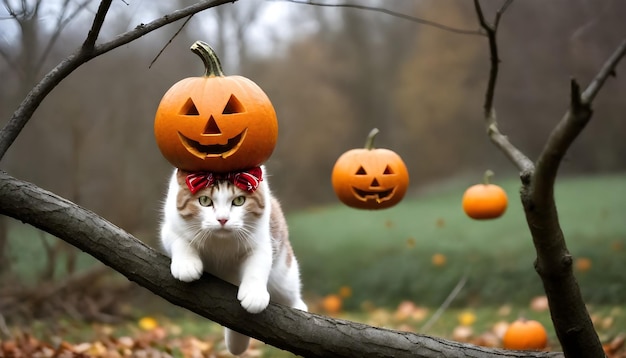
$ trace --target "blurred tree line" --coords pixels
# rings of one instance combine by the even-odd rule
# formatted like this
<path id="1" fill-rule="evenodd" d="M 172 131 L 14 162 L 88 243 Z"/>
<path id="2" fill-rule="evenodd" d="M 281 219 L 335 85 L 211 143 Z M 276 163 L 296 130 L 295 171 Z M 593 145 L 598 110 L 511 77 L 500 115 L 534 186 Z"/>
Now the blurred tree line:
<path id="1" fill-rule="evenodd" d="M 482 121 L 482 105 L 488 69 L 486 39 L 479 34 L 472 2 L 463 0 L 358 1 L 477 33 L 460 34 L 373 11 L 339 7 L 323 7 L 257 0 L 243 0 L 195 15 L 150 67 L 150 63 L 179 29 L 169 26 L 86 64 L 61 83 L 46 100 L 5 157 L 0 168 L 76 202 L 154 244 L 159 211 L 171 167 L 161 156 L 153 137 L 153 118 L 157 106 L 166 89 L 182 78 L 202 75 L 202 63 L 187 49 L 194 40 L 203 40 L 213 45 L 220 56 L 226 73 L 250 77 L 267 92 L 277 111 L 280 129 L 278 146 L 267 164 L 271 173 L 271 185 L 288 210 L 336 202 L 330 183 L 330 172 L 337 157 L 346 150 L 361 146 L 371 127 L 382 129 L 376 145 L 397 151 L 410 169 L 412 190 L 469 172 L 481 172 L 487 168 L 513 174 L 510 164 L 487 142 Z M 625 32 L 626 2 L 615 0 L 528 0 L 515 2 L 500 25 L 501 72 L 496 99 L 501 129 L 532 158 L 568 105 L 569 77 L 574 76 L 586 84 Z M 31 1 L 27 6 L 41 5 L 40 11 L 17 12 L 18 25 L 6 12 L 0 22 L 0 116 L 3 126 L 26 93 L 45 73 L 79 46 L 98 1 L 74 2 L 63 16 L 61 6 L 44 7 L 41 1 Z M 596 104 L 596 117 L 571 149 L 565 172 L 576 173 L 625 170 L 624 77 L 609 82 Z M 105 22 L 105 31 L 111 36 L 178 8 L 181 2 L 114 2 L 115 14 Z M 500 2 L 486 2 L 485 7 L 495 12 Z"/>

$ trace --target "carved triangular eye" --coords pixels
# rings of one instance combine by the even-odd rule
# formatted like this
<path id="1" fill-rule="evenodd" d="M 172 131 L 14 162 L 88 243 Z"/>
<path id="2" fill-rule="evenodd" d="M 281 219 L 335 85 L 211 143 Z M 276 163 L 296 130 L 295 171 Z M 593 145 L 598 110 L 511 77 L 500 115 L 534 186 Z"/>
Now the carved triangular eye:
<path id="1" fill-rule="evenodd" d="M 367 173 L 363 167 L 361 165 L 355 174 L 358 175 L 367 175 Z"/>
<path id="2" fill-rule="evenodd" d="M 188 99 L 185 103 L 181 109 L 180 114 L 185 115 L 195 116 L 199 115 L 199 112 L 195 104 L 191 98 L 188 98 Z"/>
<path id="3" fill-rule="evenodd" d="M 229 114 L 242 113 L 246 111 L 243 107 L 243 106 L 239 100 L 233 95 L 231 95 L 223 111 L 223 114 Z"/>
<path id="4" fill-rule="evenodd" d="M 390 174 L 394 174 L 394 173 L 390 166 L 388 165 L 387 165 L 383 173 L 385 175 Z"/>

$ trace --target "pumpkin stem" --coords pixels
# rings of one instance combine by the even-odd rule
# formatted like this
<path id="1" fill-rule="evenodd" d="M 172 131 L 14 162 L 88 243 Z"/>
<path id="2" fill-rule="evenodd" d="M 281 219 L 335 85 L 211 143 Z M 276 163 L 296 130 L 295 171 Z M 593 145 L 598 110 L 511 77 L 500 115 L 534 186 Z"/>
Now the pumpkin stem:
<path id="1" fill-rule="evenodd" d="M 190 48 L 191 51 L 199 56 L 203 62 L 205 67 L 204 77 L 223 77 L 224 75 L 221 65 L 220 61 L 213 49 L 206 43 L 202 41 L 195 41 Z"/>
<path id="2" fill-rule="evenodd" d="M 379 133 L 379 130 L 377 128 L 373 128 L 368 135 L 368 136 L 365 143 L 365 149 L 370 150 L 371 150 L 375 147 L 373 145 L 375 136 Z"/>
<path id="3" fill-rule="evenodd" d="M 484 174 L 483 180 L 483 184 L 485 185 L 489 185 L 491 181 L 491 179 L 494 175 L 494 172 L 490 170 L 486 170 Z"/>

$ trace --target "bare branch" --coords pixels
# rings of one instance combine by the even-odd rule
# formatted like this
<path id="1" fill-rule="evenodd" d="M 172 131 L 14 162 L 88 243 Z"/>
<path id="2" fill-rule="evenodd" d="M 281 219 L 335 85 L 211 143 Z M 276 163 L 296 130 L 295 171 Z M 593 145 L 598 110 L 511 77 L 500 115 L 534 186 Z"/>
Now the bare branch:
<path id="1" fill-rule="evenodd" d="M 153 64 L 157 61 L 160 56 L 164 51 L 180 33 L 191 19 L 192 18 L 194 14 L 191 14 L 183 23 L 181 26 L 170 39 L 163 47 L 151 62 L 147 68 L 151 68 Z"/>
<path id="2" fill-rule="evenodd" d="M 474 0 L 479 23 L 487 33 L 491 58 L 490 75 L 484 103 L 485 116 L 489 138 L 521 171 L 522 188 L 520 193 L 528 226 L 532 236 L 537 255 L 535 266 L 543 284 L 548 299 L 553 325 L 565 354 L 569 357 L 600 357 L 605 356 L 601 344 L 586 307 L 572 269 L 572 257 L 568 250 L 558 217 L 554 195 L 554 185 L 558 169 L 566 151 L 591 118 L 592 112 L 590 103 L 608 76 L 615 73 L 615 67 L 626 51 L 626 41 L 622 43 L 582 95 L 578 84 L 575 80 L 571 80 L 570 109 L 552 132 L 538 159 L 536 166 L 504 136 L 498 130 L 493 103 L 499 60 L 497 52 L 496 34 L 501 15 L 511 2 L 507 1 L 498 12 L 493 26 L 487 23 L 478 0 Z"/>
<path id="3" fill-rule="evenodd" d="M 174 304 L 184 307 L 204 317 L 277 347 L 307 357 L 475 357 L 490 358 L 513 357 L 562 357 L 562 353 L 512 351 L 476 346 L 418 334 L 390 330 L 304 312 L 272 303 L 264 312 L 254 315 L 247 313 L 236 298 L 236 287 L 207 274 L 194 283 L 183 283 L 173 278 L 169 269 L 170 259 L 152 249 L 122 230 L 91 212 L 71 202 L 26 182 L 20 181 L 0 171 L 0 213 L 30 224 L 54 235 L 83 250 L 135 282 Z"/>
<path id="4" fill-rule="evenodd" d="M 498 26 L 502 15 L 511 4 L 513 0 L 507 0 L 497 12 L 494 21 L 494 25 L 489 24 L 485 18 L 479 0 L 474 0 L 475 10 L 481 27 L 487 35 L 489 45 L 490 61 L 490 69 L 487 88 L 485 95 L 485 101 L 483 106 L 487 132 L 490 139 L 516 166 L 522 173 L 531 172 L 534 168 L 534 164 L 528 157 L 511 143 L 506 136 L 499 131 L 496 118 L 496 112 L 494 106 L 494 99 L 500 61 L 498 53 L 497 38 L 496 40 Z"/>
<path id="5" fill-rule="evenodd" d="M 102 0 L 94 18 L 91 29 L 89 31 L 86 39 L 82 46 L 84 51 L 92 50 L 98 37 L 111 4 L 113 0 Z"/>
<path id="6" fill-rule="evenodd" d="M 489 138 L 507 157 L 518 169 L 522 174 L 530 172 L 534 169 L 534 163 L 522 152 L 509 141 L 508 137 L 504 135 L 499 131 L 495 118 L 495 111 L 494 109 L 487 119 L 487 133 Z"/>
<path id="7" fill-rule="evenodd" d="M 84 45 L 73 54 L 66 58 L 53 69 L 35 86 L 18 107 L 0 133 L 0 161 L 45 97 L 66 77 L 76 69 L 86 62 L 100 55 L 139 38 L 154 30 L 203 10 L 226 3 L 233 2 L 237 0 L 204 0 L 177 11 L 146 24 L 139 25 L 135 29 L 122 34 L 109 42 L 96 46 L 92 49 L 84 50 Z"/>
<path id="8" fill-rule="evenodd" d="M 491 63 L 487 91 L 486 91 L 484 107 L 485 117 L 495 119 L 495 116 L 492 116 L 493 102 L 500 61 L 498 53 L 498 49 L 496 37 L 498 27 L 501 17 L 512 2 L 512 0 L 507 0 L 497 12 L 493 26 L 486 21 L 479 0 L 474 0 L 475 9 L 478 17 L 480 26 L 485 32 L 488 38 L 489 44 L 490 59 Z"/>
<path id="9" fill-rule="evenodd" d="M 385 8 L 362 5 L 342 3 L 336 3 L 330 4 L 311 1 L 285 0 L 268 0 L 271 1 L 280 1 L 298 4 L 309 5 L 323 7 L 329 7 L 350 8 L 376 12 L 382 13 L 413 22 L 437 28 L 446 31 L 465 35 L 484 36 L 484 34 L 476 30 L 469 30 L 456 28 L 432 21 L 428 20 L 393 11 Z"/>
<path id="10" fill-rule="evenodd" d="M 591 103 L 601 88 L 608 77 L 617 75 L 615 69 L 617 65 L 626 53 L 626 40 L 625 38 L 605 63 L 602 68 L 582 94 L 581 99 L 583 103 Z"/>
<path id="11" fill-rule="evenodd" d="M 501 17 L 511 4 L 512 4 L 513 0 L 507 0 L 500 8 L 497 12 L 496 15 L 494 22 L 494 29 L 497 31 Z"/>
<path id="12" fill-rule="evenodd" d="M 606 62 L 582 94 L 576 80 L 571 79 L 570 102 L 570 107 L 561 120 L 551 133 L 537 161 L 537 172 L 536 177 L 541 179 L 534 191 L 533 196 L 536 200 L 545 200 L 552 197 L 552 188 L 555 181 L 560 164 L 568 149 L 581 132 L 592 117 L 591 103 L 609 76 L 615 74 L 617 65 L 626 52 L 626 40 L 623 40 Z"/>

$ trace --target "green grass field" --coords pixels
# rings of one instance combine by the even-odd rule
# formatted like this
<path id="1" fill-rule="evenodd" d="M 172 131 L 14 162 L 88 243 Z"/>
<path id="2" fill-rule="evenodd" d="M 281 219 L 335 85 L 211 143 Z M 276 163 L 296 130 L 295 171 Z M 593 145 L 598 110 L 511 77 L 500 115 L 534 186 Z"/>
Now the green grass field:
<path id="1" fill-rule="evenodd" d="M 335 292 L 342 286 L 350 286 L 354 295 L 345 302 L 348 308 L 358 308 L 366 301 L 378 306 L 394 307 L 400 301 L 410 299 L 421 305 L 438 306 L 466 273 L 470 278 L 455 301 L 457 306 L 528 302 L 529 298 L 543 293 L 540 281 L 533 268 L 535 254 L 518 195 L 519 181 L 514 178 L 498 182 L 509 194 L 509 207 L 503 217 L 494 220 L 478 221 L 470 219 L 462 212 L 460 201 L 464 189 L 472 183 L 458 180 L 422 194 L 409 196 L 394 208 L 378 211 L 354 210 L 339 204 L 288 214 L 291 240 L 300 262 L 305 292 L 312 298 Z M 575 257 L 586 257 L 592 261 L 592 269 L 578 274 L 584 296 L 589 302 L 603 304 L 622 303 L 626 291 L 626 174 L 589 177 L 565 178 L 557 180 L 556 197 L 561 223 L 570 250 Z M 13 271 L 25 282 L 34 282 L 46 263 L 43 241 L 53 246 L 58 240 L 14 221 L 9 236 Z M 78 256 L 77 268 L 87 267 L 96 260 L 81 252 Z M 444 266 L 434 266 L 430 260 L 435 253 L 446 257 Z M 65 269 L 60 263 L 56 268 L 56 277 L 63 277 Z M 59 263 L 65 262 L 60 256 Z"/>
<path id="2" fill-rule="evenodd" d="M 293 214 L 288 217 L 293 245 L 299 258 L 306 292 L 321 295 L 335 292 L 342 286 L 351 286 L 354 296 L 345 303 L 355 308 L 366 300 L 377 305 L 393 306 L 405 298 L 429 306 L 439 305 L 467 271 L 470 278 L 454 303 L 462 306 L 483 304 L 526 303 L 530 298 L 543 292 L 540 281 L 533 267 L 535 253 L 519 199 L 519 180 L 511 179 L 500 182 L 509 195 L 509 207 L 503 217 L 494 220 L 476 221 L 469 218 L 462 212 L 460 202 L 463 191 L 470 183 L 449 186 L 442 190 L 408 198 L 394 208 L 378 211 L 362 211 L 338 205 Z M 591 270 L 577 274 L 584 294 L 589 302 L 608 304 L 622 302 L 626 294 L 626 263 L 624 259 L 626 243 L 626 176 L 622 175 L 558 179 L 556 197 L 560 220 L 570 250 L 574 257 L 588 257 L 592 263 Z M 436 252 L 446 257 L 446 265 L 434 266 L 430 259 Z"/>

